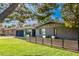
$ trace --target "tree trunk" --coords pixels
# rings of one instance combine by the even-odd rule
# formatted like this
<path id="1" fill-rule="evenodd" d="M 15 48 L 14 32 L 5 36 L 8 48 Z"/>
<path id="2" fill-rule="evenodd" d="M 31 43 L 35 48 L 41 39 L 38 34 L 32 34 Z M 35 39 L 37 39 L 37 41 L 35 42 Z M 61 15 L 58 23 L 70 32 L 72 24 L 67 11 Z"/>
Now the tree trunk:
<path id="1" fill-rule="evenodd" d="M 5 11 L 1 13 L 0 16 L 0 20 L 3 20 L 15 10 L 18 5 L 18 3 L 13 3 L 5 10 L 3 10 Z"/>

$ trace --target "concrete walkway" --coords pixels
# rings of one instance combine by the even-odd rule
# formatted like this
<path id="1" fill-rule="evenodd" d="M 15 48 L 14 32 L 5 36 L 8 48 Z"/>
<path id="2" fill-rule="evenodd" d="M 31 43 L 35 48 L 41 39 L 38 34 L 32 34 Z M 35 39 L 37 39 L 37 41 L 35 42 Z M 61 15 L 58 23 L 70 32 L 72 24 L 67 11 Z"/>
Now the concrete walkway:
<path id="1" fill-rule="evenodd" d="M 15 36 L 0 36 L 0 39 L 4 38 L 2 39 L 7 38 L 13 38 Z"/>

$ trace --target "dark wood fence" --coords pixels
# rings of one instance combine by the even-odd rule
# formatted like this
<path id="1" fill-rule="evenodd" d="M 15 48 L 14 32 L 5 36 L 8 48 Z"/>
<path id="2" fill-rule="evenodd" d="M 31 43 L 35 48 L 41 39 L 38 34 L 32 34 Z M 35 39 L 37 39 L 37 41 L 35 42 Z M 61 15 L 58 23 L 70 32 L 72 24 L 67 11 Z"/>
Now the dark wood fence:
<path id="1" fill-rule="evenodd" d="M 35 43 L 46 45 L 51 46 L 49 47 L 54 47 L 52 46 L 63 48 L 73 50 L 78 50 L 78 40 L 70 40 L 66 39 L 68 40 L 64 39 L 54 39 L 48 38 L 36 37 L 30 37 L 25 39 L 30 42 Z"/>

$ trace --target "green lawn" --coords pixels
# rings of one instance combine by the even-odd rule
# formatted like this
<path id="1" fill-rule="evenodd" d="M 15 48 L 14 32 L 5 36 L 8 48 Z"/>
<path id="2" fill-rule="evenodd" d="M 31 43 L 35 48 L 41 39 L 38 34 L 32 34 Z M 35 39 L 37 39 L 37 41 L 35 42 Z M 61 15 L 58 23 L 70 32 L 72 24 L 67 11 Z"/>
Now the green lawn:
<path id="1" fill-rule="evenodd" d="M 28 42 L 27 42 L 24 40 L 23 40 L 16 38 L 3 38 L 1 39 L 0 40 L 0 55 L 3 56 L 71 56 L 69 55 L 74 56 L 79 56 L 79 53 L 78 53 L 67 51 L 63 49 L 56 48 L 52 48 L 42 45 L 32 43 Z"/>

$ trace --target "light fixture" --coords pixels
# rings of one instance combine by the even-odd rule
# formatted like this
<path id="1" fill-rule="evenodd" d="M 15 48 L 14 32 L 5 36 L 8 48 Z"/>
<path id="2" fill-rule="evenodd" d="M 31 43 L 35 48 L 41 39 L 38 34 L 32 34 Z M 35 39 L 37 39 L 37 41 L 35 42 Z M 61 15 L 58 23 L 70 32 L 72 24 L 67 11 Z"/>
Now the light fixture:
<path id="1" fill-rule="evenodd" d="M 55 38 L 55 36 L 51 36 L 51 46 L 52 48 L 53 41 Z"/>
<path id="2" fill-rule="evenodd" d="M 52 39 L 55 39 L 55 36 L 51 36 Z"/>
<path id="3" fill-rule="evenodd" d="M 46 37 L 44 34 L 42 37 L 42 44 L 44 44 L 44 40 Z"/>
<path id="4" fill-rule="evenodd" d="M 44 35 L 41 37 L 46 38 L 46 36 Z"/>
<path id="5" fill-rule="evenodd" d="M 29 37 L 29 34 L 26 36 Z"/>

